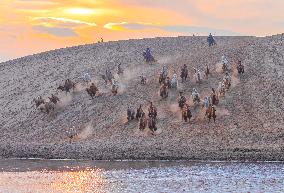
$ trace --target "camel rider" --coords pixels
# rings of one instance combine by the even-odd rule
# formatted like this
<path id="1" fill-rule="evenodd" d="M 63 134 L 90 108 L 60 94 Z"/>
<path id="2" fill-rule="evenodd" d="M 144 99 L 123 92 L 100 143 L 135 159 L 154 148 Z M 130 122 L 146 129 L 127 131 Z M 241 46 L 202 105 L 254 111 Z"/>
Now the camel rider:
<path id="1" fill-rule="evenodd" d="M 177 75 L 175 71 L 174 70 L 173 79 L 174 80 L 176 81 L 177 79 Z"/>
<path id="2" fill-rule="evenodd" d="M 118 89 L 118 81 L 114 80 L 113 79 L 112 86 L 113 91 L 114 90 Z"/>
<path id="3" fill-rule="evenodd" d="M 209 39 L 213 40 L 213 37 L 211 33 L 209 35 Z"/>
<path id="4" fill-rule="evenodd" d="M 51 98 L 56 101 L 60 101 L 58 97 L 53 94 L 51 94 Z"/>
<path id="5" fill-rule="evenodd" d="M 166 83 L 169 88 L 171 84 L 170 78 L 168 76 L 166 79 Z"/>
<path id="6" fill-rule="evenodd" d="M 65 81 L 65 85 L 67 85 L 71 82 L 70 79 L 68 79 Z"/>
<path id="7" fill-rule="evenodd" d="M 199 69 L 197 71 L 197 75 L 199 75 L 200 77 L 201 73 Z"/>
<path id="8" fill-rule="evenodd" d="M 186 98 L 183 94 L 183 92 L 180 92 L 179 101 L 178 99 L 179 106 L 181 109 L 184 105 L 185 104 L 186 104 L 187 99 Z"/>
<path id="9" fill-rule="evenodd" d="M 190 107 L 187 103 L 186 105 L 185 103 L 184 110 L 185 111 L 187 115 L 186 122 L 187 120 L 188 118 L 190 120 L 192 116 L 191 109 L 190 111 Z"/>
<path id="10" fill-rule="evenodd" d="M 145 76 L 143 74 L 140 76 L 141 80 L 141 82 L 140 80 L 141 84 L 146 84 L 146 80 L 147 80 Z"/>
<path id="11" fill-rule="evenodd" d="M 151 54 L 150 48 L 146 48 L 146 54 Z"/>
<path id="12" fill-rule="evenodd" d="M 184 74 L 186 74 L 188 70 L 187 71 L 187 66 L 188 65 L 184 64 L 181 70 L 182 74 L 186 75 Z"/>
<path id="13" fill-rule="evenodd" d="M 224 56 L 226 55 L 222 55 L 221 60 L 222 65 L 226 65 L 224 66 L 228 67 L 228 61 L 226 57 Z"/>
<path id="14" fill-rule="evenodd" d="M 89 73 L 85 73 L 84 76 L 84 80 L 87 82 L 91 82 L 91 77 Z"/>
<path id="15" fill-rule="evenodd" d="M 160 73 L 162 77 L 166 77 L 167 75 L 167 69 L 165 65 L 162 67 L 162 69 Z"/>
<path id="16" fill-rule="evenodd" d="M 218 99 L 217 100 L 217 96 L 214 88 L 212 88 L 212 91 L 210 95 L 212 102 L 213 106 L 214 105 L 216 104 Z"/>
<path id="17" fill-rule="evenodd" d="M 192 97 L 193 101 L 200 99 L 199 98 L 199 94 L 195 88 L 193 88 Z"/>
<path id="18" fill-rule="evenodd" d="M 216 106 L 215 105 L 211 105 L 212 110 L 213 118 L 215 117 L 216 119 Z"/>
<path id="19" fill-rule="evenodd" d="M 210 101 L 208 96 L 207 95 L 204 99 L 204 106 L 207 110 L 210 104 Z"/>
<path id="20" fill-rule="evenodd" d="M 207 76 L 210 72 L 208 64 L 206 64 L 205 74 L 206 72 Z"/>
<path id="21" fill-rule="evenodd" d="M 157 115 L 156 107 L 154 106 L 152 102 L 150 102 L 150 107 L 148 109 L 148 113 L 149 111 L 148 116 L 150 117 L 154 117 L 154 119 Z"/>
<path id="22" fill-rule="evenodd" d="M 238 65 L 237 70 L 238 68 L 238 73 L 244 73 L 244 67 L 241 61 L 242 60 L 238 60 Z"/>
<path id="23" fill-rule="evenodd" d="M 141 103 L 140 105 L 137 109 L 136 114 L 136 118 L 137 120 L 142 117 L 143 113 L 144 113 L 142 107 Z"/>
<path id="24" fill-rule="evenodd" d="M 118 74 L 122 74 L 123 72 L 122 67 L 121 69 L 121 64 L 122 63 L 118 64 Z"/>
<path id="25" fill-rule="evenodd" d="M 221 60 L 222 64 L 224 64 L 228 63 L 228 61 L 226 57 L 224 56 L 226 55 L 222 55 Z"/>
<path id="26" fill-rule="evenodd" d="M 152 112 L 154 109 L 155 108 L 152 102 L 150 102 L 150 107 L 148 109 L 149 112 Z"/>
<path id="27" fill-rule="evenodd" d="M 166 92 L 167 90 L 167 86 L 164 82 L 164 84 L 162 84 L 161 89 L 162 93 L 163 91 Z"/>
<path id="28" fill-rule="evenodd" d="M 70 127 L 68 131 L 67 129 L 67 135 L 70 139 L 74 138 L 77 134 L 77 132 L 74 126 L 71 127 L 71 129 Z"/>
<path id="29" fill-rule="evenodd" d="M 112 73 L 108 67 L 106 70 L 106 77 L 109 78 L 112 76 Z"/>
<path id="30" fill-rule="evenodd" d="M 228 72 L 227 71 L 223 79 L 225 81 L 226 81 L 230 82 L 231 80 L 231 78 Z"/>

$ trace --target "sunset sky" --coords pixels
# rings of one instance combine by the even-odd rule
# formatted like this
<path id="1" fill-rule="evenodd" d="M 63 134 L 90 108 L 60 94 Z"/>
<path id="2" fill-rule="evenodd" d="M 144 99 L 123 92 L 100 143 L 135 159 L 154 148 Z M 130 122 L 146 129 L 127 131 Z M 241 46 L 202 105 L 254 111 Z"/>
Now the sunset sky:
<path id="1" fill-rule="evenodd" d="M 124 39 L 163 36 L 193 35 L 206 35 L 210 32 L 217 35 L 250 35 L 263 36 L 277 34 L 284 32 L 284 0 L 278 0 L 172 0 L 1 0 L 0 7 L 0 33 L 1 37 L 0 41 L 0 61 L 2 61 L 44 51 L 69 46 L 97 42 L 101 36 L 106 41 Z"/>

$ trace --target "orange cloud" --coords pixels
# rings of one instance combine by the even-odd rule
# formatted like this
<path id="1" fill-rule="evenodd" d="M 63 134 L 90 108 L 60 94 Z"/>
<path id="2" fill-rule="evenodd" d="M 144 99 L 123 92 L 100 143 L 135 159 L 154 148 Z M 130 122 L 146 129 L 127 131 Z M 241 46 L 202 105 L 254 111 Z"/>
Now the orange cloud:
<path id="1" fill-rule="evenodd" d="M 112 40 L 147 37 L 185 35 L 195 33 L 205 34 L 210 31 L 215 32 L 219 35 L 226 34 L 265 35 L 280 33 L 284 32 L 284 24 L 283 26 L 284 15 L 282 9 L 284 5 L 284 1 L 280 0 L 269 1 L 267 0 L 216 0 L 213 4 L 211 0 L 202 0 L 198 1 L 192 0 L 169 1 L 161 0 L 54 0 L 1 0 L 0 9 L 0 36 L 1 34 L 0 44 L 1 54 L 11 58 L 46 50 L 80 44 L 95 42 L 102 37 L 106 40 Z"/>

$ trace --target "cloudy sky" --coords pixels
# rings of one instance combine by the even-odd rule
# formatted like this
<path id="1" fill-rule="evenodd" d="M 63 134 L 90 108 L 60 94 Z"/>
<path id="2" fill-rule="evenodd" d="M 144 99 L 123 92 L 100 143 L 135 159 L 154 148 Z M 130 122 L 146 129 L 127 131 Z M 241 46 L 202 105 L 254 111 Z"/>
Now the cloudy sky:
<path id="1" fill-rule="evenodd" d="M 123 39 L 163 36 L 195 35 L 206 35 L 210 32 L 217 35 L 248 35 L 265 36 L 284 32 L 284 0 L 1 0 L 0 7 L 0 61 L 2 61 L 52 49 L 75 45 L 97 42 L 102 36 L 105 41 Z"/>

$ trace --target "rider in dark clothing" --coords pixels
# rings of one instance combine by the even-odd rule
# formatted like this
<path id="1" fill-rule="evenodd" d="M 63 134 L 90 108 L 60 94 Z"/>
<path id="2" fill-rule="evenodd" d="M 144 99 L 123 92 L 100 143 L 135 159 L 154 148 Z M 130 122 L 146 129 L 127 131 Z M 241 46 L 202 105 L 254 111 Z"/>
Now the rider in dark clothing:
<path id="1" fill-rule="evenodd" d="M 179 107 L 182 108 L 183 108 L 183 107 L 186 102 L 187 101 L 185 96 L 183 96 L 183 92 L 180 92 L 180 95 L 178 103 L 179 101 Z"/>
<path id="2" fill-rule="evenodd" d="M 151 117 L 156 118 L 157 116 L 157 112 L 156 107 L 152 104 L 154 103 L 150 102 L 150 107 L 148 109 L 148 113 L 149 111 L 148 116 Z"/>

